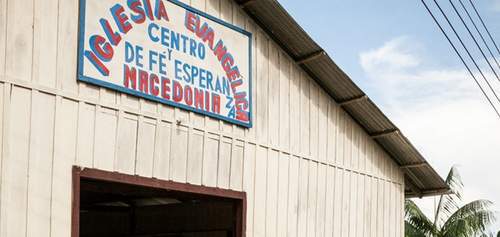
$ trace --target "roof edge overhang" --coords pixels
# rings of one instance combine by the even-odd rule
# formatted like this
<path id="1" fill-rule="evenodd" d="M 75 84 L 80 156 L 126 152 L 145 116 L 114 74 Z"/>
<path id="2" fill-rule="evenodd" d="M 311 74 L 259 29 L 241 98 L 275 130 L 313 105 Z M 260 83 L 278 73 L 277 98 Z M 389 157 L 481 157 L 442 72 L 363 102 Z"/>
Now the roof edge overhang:
<path id="1" fill-rule="evenodd" d="M 403 171 L 405 175 L 405 194 L 406 198 L 430 196 L 449 193 L 450 190 L 441 176 L 433 169 L 419 152 L 401 132 L 359 87 L 341 70 L 321 47 L 314 41 L 283 7 L 277 0 L 235 0 L 254 21 L 312 78 L 354 119 L 378 145 L 379 144 Z"/>

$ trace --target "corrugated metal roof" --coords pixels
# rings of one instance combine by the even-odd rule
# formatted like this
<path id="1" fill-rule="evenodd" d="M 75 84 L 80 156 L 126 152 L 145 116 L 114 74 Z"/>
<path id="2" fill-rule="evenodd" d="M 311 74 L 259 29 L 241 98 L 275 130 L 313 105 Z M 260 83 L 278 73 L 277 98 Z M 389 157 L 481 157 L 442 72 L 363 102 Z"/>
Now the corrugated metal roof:
<path id="1" fill-rule="evenodd" d="M 405 173 L 405 192 L 407 197 L 419 197 L 444 193 L 450 190 L 443 180 L 409 141 L 400 131 L 347 75 L 341 70 L 325 52 L 300 26 L 276 0 L 236 0 L 236 1 L 270 37 L 282 47 L 312 78 L 316 80 L 335 101 L 339 103 L 348 114 L 386 151 Z"/>

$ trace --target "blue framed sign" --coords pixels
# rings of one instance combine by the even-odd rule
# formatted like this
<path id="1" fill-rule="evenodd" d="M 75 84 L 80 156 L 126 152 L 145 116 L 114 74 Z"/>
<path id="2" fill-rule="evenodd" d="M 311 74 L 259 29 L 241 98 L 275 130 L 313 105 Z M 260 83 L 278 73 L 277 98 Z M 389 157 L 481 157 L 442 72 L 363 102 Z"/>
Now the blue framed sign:
<path id="1" fill-rule="evenodd" d="M 251 33 L 175 0 L 80 0 L 78 80 L 206 115 L 246 127 L 252 127 L 251 68 Z"/>

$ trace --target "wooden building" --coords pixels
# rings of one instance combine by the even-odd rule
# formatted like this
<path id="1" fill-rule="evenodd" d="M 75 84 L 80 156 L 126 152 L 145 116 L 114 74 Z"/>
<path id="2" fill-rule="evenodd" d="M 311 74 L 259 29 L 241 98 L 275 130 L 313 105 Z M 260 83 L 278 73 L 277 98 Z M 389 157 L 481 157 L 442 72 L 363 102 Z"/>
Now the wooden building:
<path id="1" fill-rule="evenodd" d="M 367 236 L 388 237 L 404 236 L 404 198 L 445 193 L 448 189 L 440 177 L 396 127 L 304 31 L 275 0 L 186 0 L 178 1 L 120 0 L 0 0 L 0 237 L 135 236 L 224 236 L 273 237 Z M 249 113 L 248 123 L 240 123 L 192 109 L 185 89 L 185 105 L 178 105 L 108 84 L 100 84 L 86 77 L 80 67 L 86 53 L 84 44 L 95 44 L 102 56 L 109 56 L 112 36 L 90 39 L 83 33 L 83 29 L 93 30 L 84 14 L 95 17 L 102 7 L 103 12 L 113 9 L 122 25 L 119 32 L 127 32 L 123 26 L 149 23 L 149 30 L 160 30 L 164 20 L 182 29 L 187 22 L 173 22 L 179 12 L 193 13 L 193 28 L 197 18 L 208 22 L 215 28 L 249 36 L 248 59 L 249 66 L 243 80 L 251 85 L 247 87 L 250 109 L 246 110 L 236 104 L 236 113 Z M 186 30 L 201 49 L 196 53 L 207 54 L 216 47 Z M 153 40 L 162 34 L 129 38 L 123 33 L 120 48 L 127 42 Z M 246 43 L 226 40 L 230 49 Z M 167 12 L 152 10 L 163 1 Z M 216 63 L 209 62 L 199 67 L 213 68 Z M 221 108 L 206 107 L 210 113 Z M 114 28 L 112 15 L 106 17 Z M 114 57 L 123 56 L 123 52 L 116 51 Z M 94 10 L 81 12 L 86 6 Z M 150 93 L 157 87 L 151 83 Z"/>

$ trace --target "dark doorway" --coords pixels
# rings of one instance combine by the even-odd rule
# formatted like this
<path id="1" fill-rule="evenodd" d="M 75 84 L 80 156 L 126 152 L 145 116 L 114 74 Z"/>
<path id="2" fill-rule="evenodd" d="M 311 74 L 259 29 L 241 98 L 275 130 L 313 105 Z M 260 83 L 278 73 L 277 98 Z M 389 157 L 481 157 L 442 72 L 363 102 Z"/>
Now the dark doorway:
<path id="1" fill-rule="evenodd" d="M 237 237 L 244 236 L 245 194 L 238 192 L 204 187 L 146 178 L 96 170 L 75 168 L 74 170 L 73 237 L 197 237 Z"/>

